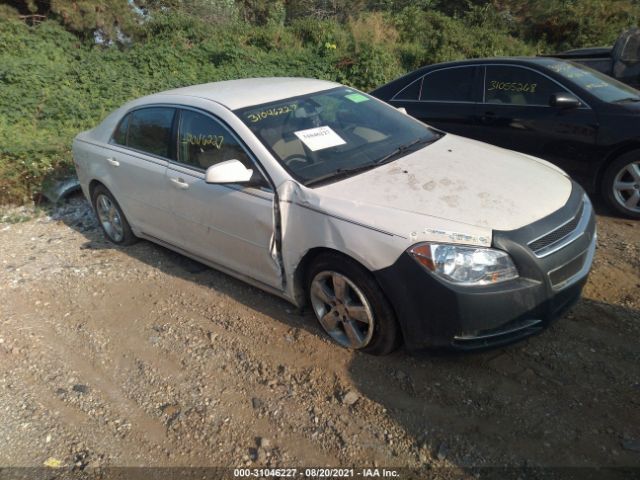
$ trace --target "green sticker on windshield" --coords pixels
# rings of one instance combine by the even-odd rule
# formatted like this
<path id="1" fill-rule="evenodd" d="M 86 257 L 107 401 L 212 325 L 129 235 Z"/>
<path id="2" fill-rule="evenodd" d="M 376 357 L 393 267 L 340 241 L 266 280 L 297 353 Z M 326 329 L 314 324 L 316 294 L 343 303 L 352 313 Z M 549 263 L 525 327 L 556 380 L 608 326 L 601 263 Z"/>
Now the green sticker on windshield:
<path id="1" fill-rule="evenodd" d="M 365 95 L 358 93 L 352 93 L 354 94 L 345 95 L 345 99 L 346 98 L 355 103 L 359 103 L 370 100 Z"/>

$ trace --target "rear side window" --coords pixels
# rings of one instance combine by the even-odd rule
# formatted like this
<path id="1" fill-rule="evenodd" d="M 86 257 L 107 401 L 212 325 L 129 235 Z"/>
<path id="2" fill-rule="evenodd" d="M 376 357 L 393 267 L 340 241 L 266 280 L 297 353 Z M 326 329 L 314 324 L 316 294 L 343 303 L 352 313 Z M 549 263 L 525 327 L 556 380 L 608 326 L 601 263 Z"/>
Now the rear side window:
<path id="1" fill-rule="evenodd" d="M 227 128 L 219 122 L 208 116 L 189 110 L 182 110 L 178 138 L 179 162 L 191 166 L 204 170 L 213 165 L 221 162 L 234 159 L 240 161 L 248 168 L 254 168 L 251 160 Z"/>
<path id="2" fill-rule="evenodd" d="M 474 102 L 474 85 L 477 67 L 476 66 L 464 67 L 448 68 L 432 72 L 426 75 L 423 79 L 420 100 L 427 101 Z"/>
<path id="3" fill-rule="evenodd" d="M 552 94 L 567 91 L 550 79 L 534 71 L 524 68 L 508 66 L 487 66 L 484 89 L 486 103 L 495 104 L 548 106 Z"/>
<path id="4" fill-rule="evenodd" d="M 173 158 L 171 146 L 172 130 L 173 121 L 175 114 L 175 109 L 166 107 L 153 107 L 149 108 L 144 108 L 130 113 L 121 121 L 113 135 L 112 142 L 133 148 L 150 154 L 167 158 Z"/>

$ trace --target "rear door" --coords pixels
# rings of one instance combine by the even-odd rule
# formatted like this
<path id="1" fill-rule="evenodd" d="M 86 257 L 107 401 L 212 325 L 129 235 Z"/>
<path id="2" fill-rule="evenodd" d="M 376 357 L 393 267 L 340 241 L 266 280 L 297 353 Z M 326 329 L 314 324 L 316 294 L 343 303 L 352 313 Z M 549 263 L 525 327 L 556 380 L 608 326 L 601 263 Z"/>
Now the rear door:
<path id="1" fill-rule="evenodd" d="M 469 136 L 495 145 L 540 157 L 548 160 L 571 172 L 575 172 L 585 165 L 596 145 L 598 124 L 595 112 L 584 102 L 579 108 L 564 108 L 549 105 L 551 96 L 557 93 L 572 93 L 567 88 L 541 72 L 523 66 L 494 64 L 486 66 L 483 85 L 483 104 L 479 106 L 477 125 Z"/>
<path id="2" fill-rule="evenodd" d="M 472 65 L 466 66 L 447 67 L 429 72 L 424 76 L 416 80 L 395 95 L 390 103 L 397 107 L 404 107 L 410 115 L 428 124 L 448 132 L 464 136 L 468 136 L 472 132 L 477 103 L 481 101 L 481 67 Z"/>
<path id="3" fill-rule="evenodd" d="M 165 182 L 173 219 L 172 228 L 180 239 L 178 246 L 208 261 L 252 278 L 272 287 L 281 288 L 280 268 L 272 255 L 274 236 L 274 192 L 262 172 L 257 162 L 236 135 L 219 119 L 203 112 L 185 108 L 180 111 L 177 145 L 177 161 L 171 162 L 167 169 Z M 231 159 L 238 160 L 254 171 L 254 186 L 235 184 L 206 184 L 205 171 L 210 166 Z"/>
<path id="4" fill-rule="evenodd" d="M 151 106 L 137 109 L 127 114 L 117 127 L 110 141 L 111 148 L 105 152 L 105 167 L 108 172 L 106 182 L 132 225 L 143 232 L 161 239 L 170 241 L 166 227 L 171 218 L 165 191 L 165 173 L 169 160 L 175 157 L 175 149 L 171 140 L 176 109 L 165 106 Z"/>

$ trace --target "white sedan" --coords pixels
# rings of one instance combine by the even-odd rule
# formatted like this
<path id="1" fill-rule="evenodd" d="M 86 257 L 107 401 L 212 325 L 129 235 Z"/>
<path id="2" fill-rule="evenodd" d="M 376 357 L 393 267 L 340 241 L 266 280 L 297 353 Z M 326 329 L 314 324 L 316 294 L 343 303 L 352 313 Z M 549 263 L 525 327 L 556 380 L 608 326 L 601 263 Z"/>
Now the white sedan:
<path id="1" fill-rule="evenodd" d="M 389 353 L 403 341 L 411 349 L 430 347 L 478 348 L 507 343 L 539 331 L 578 300 L 590 268 L 595 248 L 595 222 L 590 201 L 581 188 L 557 168 L 544 161 L 432 129 L 371 96 L 336 83 L 300 78 L 256 78 L 198 85 L 155 94 L 130 102 L 108 116 L 100 125 L 75 137 L 72 155 L 84 194 L 91 201 L 106 236 L 114 243 L 125 246 L 140 238 L 151 240 L 282 297 L 300 307 L 310 305 L 324 330 L 340 345 L 374 354 Z"/>

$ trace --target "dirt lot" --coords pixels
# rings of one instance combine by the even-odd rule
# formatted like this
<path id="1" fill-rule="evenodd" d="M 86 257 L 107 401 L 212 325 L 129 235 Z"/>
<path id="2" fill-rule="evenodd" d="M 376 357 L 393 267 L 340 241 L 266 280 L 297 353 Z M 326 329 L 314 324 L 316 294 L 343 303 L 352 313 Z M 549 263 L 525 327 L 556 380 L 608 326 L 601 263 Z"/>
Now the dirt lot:
<path id="1" fill-rule="evenodd" d="M 77 197 L 61 208 L 15 224 L 17 209 L 0 222 L 0 466 L 42 466 L 45 461 L 81 468 L 104 466 L 356 466 L 431 466 L 445 476 L 456 470 L 436 468 L 503 465 L 576 466 L 640 466 L 640 223 L 600 215 L 597 259 L 582 301 L 564 318 L 542 334 L 514 346 L 477 354 L 409 354 L 403 350 L 381 359 L 346 351 L 329 342 L 309 313 L 300 316 L 287 303 L 146 241 L 122 250 L 106 243 L 83 199 Z"/>

